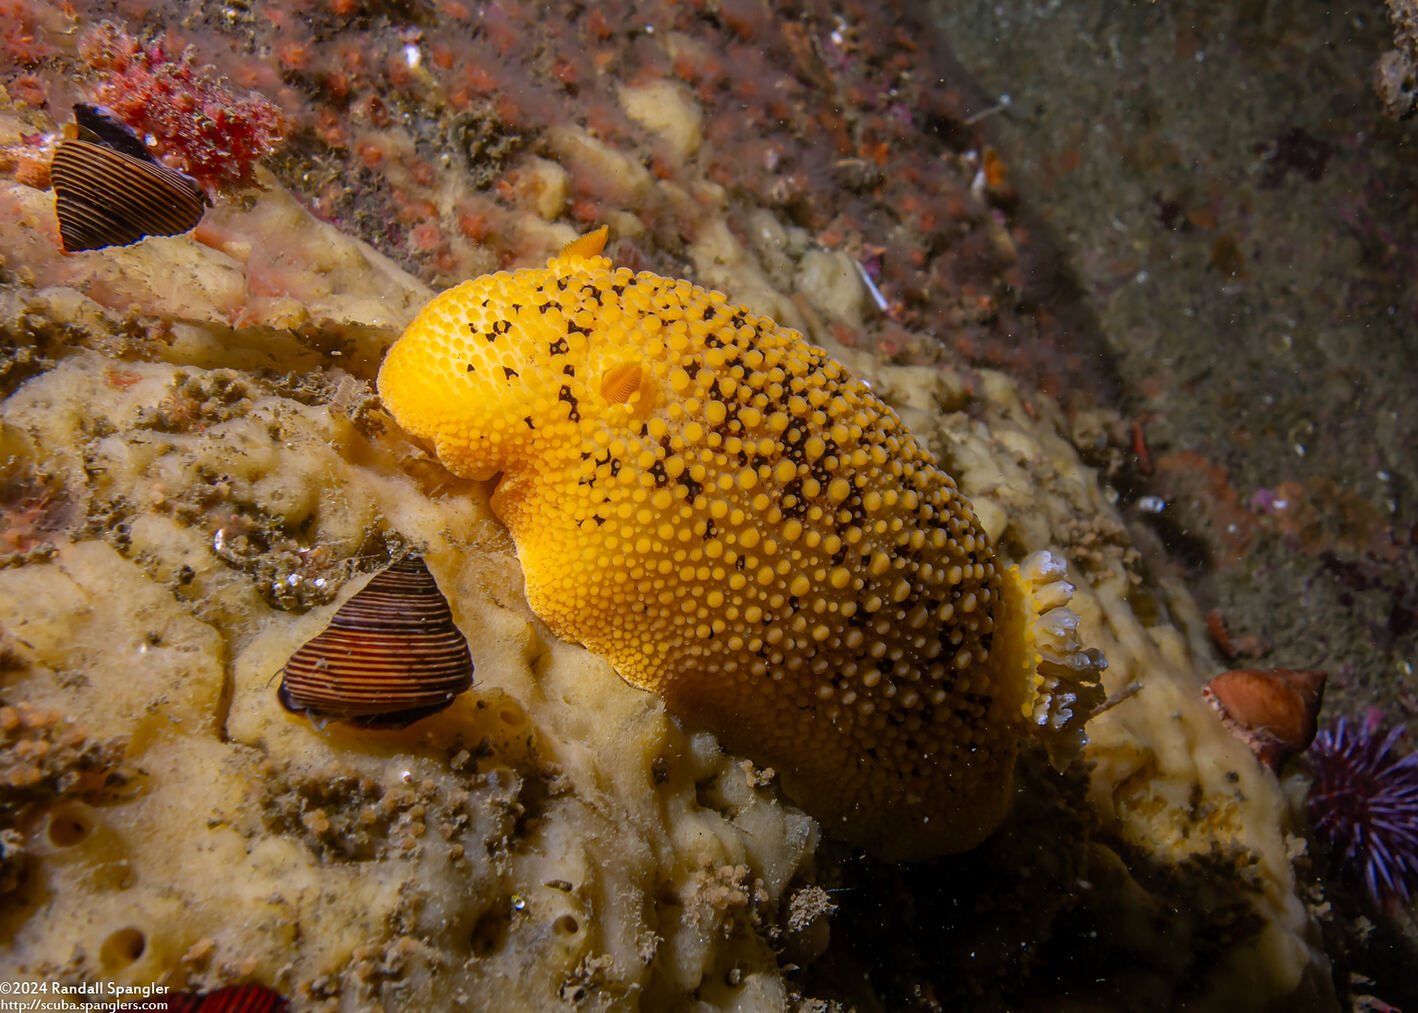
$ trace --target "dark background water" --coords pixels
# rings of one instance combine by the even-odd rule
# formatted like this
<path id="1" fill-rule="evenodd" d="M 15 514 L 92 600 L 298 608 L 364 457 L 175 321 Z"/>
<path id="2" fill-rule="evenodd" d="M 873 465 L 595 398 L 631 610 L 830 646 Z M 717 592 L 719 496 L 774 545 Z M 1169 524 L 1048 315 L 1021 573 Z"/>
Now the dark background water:
<path id="1" fill-rule="evenodd" d="M 1370 80 L 1376 60 L 1394 41 L 1381 3 L 1336 7 L 1309 3 L 977 3 L 936 4 L 934 16 L 987 103 L 1007 94 L 1010 105 L 989 120 L 990 137 L 1003 150 L 1028 218 L 1059 254 L 1031 280 L 1073 304 L 1077 330 L 1116 382 L 1116 406 L 1145 442 L 1149 462 L 1123 461 L 1115 470 L 1139 532 L 1151 531 L 1202 601 L 1224 621 L 1236 666 L 1318 668 L 1329 670 L 1328 713 L 1356 713 L 1375 705 L 1397 722 L 1418 713 L 1413 663 L 1418 645 L 1418 288 L 1418 181 L 1414 125 L 1386 118 Z"/>

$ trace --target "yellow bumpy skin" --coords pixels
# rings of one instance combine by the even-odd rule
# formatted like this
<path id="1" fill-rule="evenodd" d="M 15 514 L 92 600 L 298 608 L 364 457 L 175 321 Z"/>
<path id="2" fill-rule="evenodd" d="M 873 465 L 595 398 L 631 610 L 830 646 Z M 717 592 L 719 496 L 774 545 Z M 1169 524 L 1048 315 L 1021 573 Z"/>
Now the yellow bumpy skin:
<path id="1" fill-rule="evenodd" d="M 786 792 L 834 834 L 890 859 L 917 858 L 974 847 L 1000 822 L 1007 808 L 1019 736 L 1032 730 L 1062 756 L 1082 743 L 1081 724 L 1097 697 L 1101 654 L 1079 648 L 1061 561 L 1045 552 L 1007 569 L 988 546 L 970 506 L 886 404 L 803 336 L 689 282 L 615 268 L 601 253 L 603 229 L 572 244 L 544 268 L 497 273 L 459 285 L 428 304 L 389 352 L 379 375 L 379 395 L 402 427 L 430 441 L 450 471 L 480 480 L 502 475 L 491 504 L 516 541 L 531 606 L 555 632 L 604 656 L 630 683 L 660 694 L 683 721 L 715 732 L 726 745 L 780 771 Z"/>

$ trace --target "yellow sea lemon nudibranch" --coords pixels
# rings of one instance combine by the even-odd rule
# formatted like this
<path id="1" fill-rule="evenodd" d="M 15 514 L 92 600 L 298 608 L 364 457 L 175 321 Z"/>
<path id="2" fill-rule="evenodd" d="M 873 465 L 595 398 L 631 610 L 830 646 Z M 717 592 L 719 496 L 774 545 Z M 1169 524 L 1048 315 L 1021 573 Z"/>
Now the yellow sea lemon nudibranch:
<path id="1" fill-rule="evenodd" d="M 530 606 L 555 633 L 603 655 L 630 683 L 659 694 L 683 722 L 715 732 L 726 746 L 780 771 L 785 791 L 832 834 L 889 859 L 912 859 L 971 848 L 995 829 L 1007 810 L 1019 737 L 1032 733 L 1062 759 L 1083 744 L 1082 724 L 1098 698 L 1102 655 L 1079 644 L 1062 560 L 1044 551 L 1011 568 L 995 557 L 968 503 L 886 404 L 804 336 L 689 282 L 616 268 L 602 255 L 604 228 L 574 242 L 542 268 L 502 272 L 463 283 L 429 302 L 390 350 L 378 377 L 379 395 L 400 426 L 432 443 L 445 466 L 465 478 L 500 478 L 491 505 L 516 540 Z"/>

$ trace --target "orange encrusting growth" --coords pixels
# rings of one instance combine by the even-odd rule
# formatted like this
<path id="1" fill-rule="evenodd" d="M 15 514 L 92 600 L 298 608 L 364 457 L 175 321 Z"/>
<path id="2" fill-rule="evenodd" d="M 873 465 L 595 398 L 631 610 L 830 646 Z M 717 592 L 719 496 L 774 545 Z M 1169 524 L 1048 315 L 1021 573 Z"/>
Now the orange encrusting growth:
<path id="1" fill-rule="evenodd" d="M 458 285 L 429 304 L 390 350 L 378 378 L 383 402 L 404 428 L 431 441 L 448 469 L 471 478 L 502 476 L 491 503 L 518 545 L 530 605 L 556 633 L 603 655 L 629 682 L 660 694 L 683 721 L 715 731 L 727 746 L 780 770 L 787 792 L 832 833 L 890 858 L 912 858 L 973 847 L 996 826 L 1007 808 L 1018 736 L 1031 726 L 1054 744 L 1078 745 L 1102 656 L 1078 650 L 1061 565 L 1051 558 L 1008 569 L 994 557 L 967 502 L 883 402 L 804 337 L 690 282 L 616 269 L 600 254 L 603 230 L 580 239 L 542 269 L 495 274 Z"/>

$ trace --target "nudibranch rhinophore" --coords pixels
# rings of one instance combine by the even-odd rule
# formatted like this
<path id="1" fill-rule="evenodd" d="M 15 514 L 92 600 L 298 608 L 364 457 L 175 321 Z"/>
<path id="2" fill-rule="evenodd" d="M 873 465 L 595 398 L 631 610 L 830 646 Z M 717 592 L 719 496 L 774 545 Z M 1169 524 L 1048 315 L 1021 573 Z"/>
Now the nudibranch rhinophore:
<path id="1" fill-rule="evenodd" d="M 466 281 L 431 301 L 390 349 L 378 377 L 379 394 L 399 425 L 432 443 L 442 463 L 459 476 L 485 480 L 501 475 L 490 503 L 517 543 L 530 606 L 554 632 L 603 656 L 632 684 L 659 694 L 683 722 L 715 732 L 727 747 L 779 770 L 786 793 L 835 835 L 888 859 L 916 859 L 974 847 L 998 825 L 1007 810 L 1020 735 L 1034 734 L 1062 759 L 1083 745 L 1082 725 L 1100 694 L 1101 653 L 1081 647 L 1062 560 L 1044 551 L 1011 568 L 997 559 L 967 501 L 885 403 L 805 337 L 693 283 L 611 266 L 602 229 L 571 244 L 545 266 Z"/>

